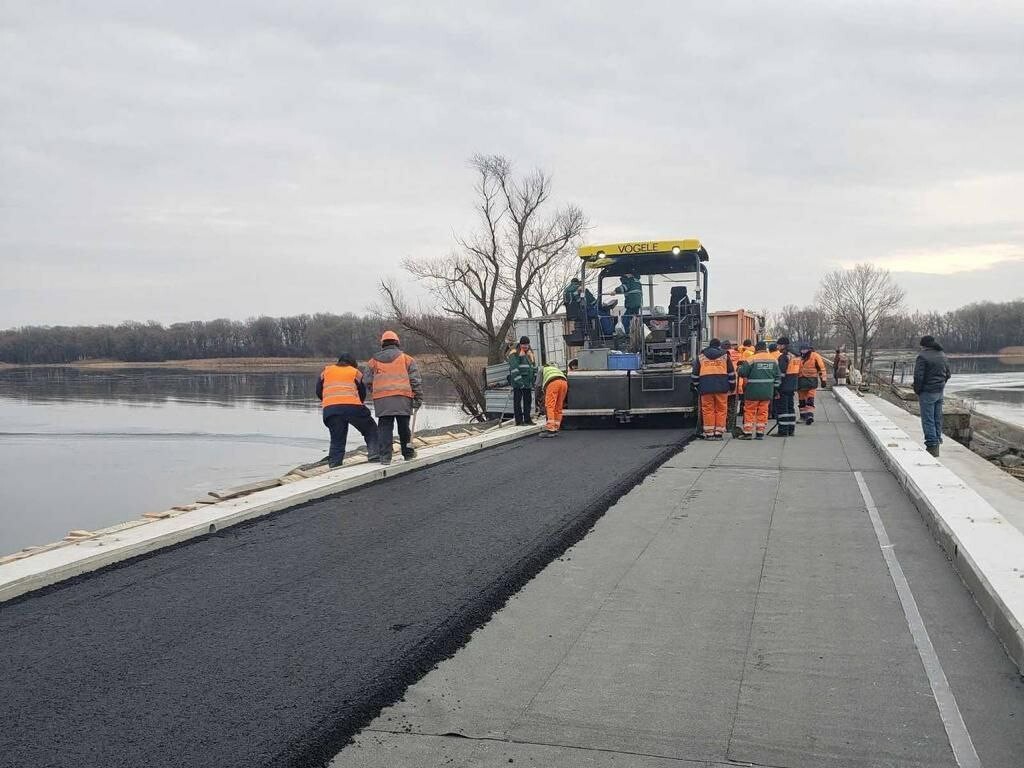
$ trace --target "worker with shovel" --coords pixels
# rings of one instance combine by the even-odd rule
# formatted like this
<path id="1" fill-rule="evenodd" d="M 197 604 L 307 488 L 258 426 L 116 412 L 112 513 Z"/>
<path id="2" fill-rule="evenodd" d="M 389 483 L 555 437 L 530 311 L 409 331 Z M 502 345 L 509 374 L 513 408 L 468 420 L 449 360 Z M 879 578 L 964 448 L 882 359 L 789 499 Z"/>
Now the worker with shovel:
<path id="1" fill-rule="evenodd" d="M 422 379 L 415 360 L 401 350 L 399 337 L 394 331 L 385 331 L 381 338 L 381 349 L 369 360 L 365 384 L 372 396 L 375 414 L 378 420 L 380 464 L 389 465 L 392 460 L 394 428 L 397 423 L 400 446 L 403 457 L 406 461 L 416 458 L 416 450 L 411 446 L 412 436 L 410 422 L 412 415 L 423 404 Z"/>

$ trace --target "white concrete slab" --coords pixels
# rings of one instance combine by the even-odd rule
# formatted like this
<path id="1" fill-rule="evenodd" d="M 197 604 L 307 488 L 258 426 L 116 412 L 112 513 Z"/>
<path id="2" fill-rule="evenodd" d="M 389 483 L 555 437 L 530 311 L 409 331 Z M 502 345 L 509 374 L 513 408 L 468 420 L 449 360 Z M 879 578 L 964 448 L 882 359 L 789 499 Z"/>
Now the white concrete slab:
<path id="1" fill-rule="evenodd" d="M 976 489 L 948 467 L 928 454 L 919 440 L 909 435 L 885 413 L 852 390 L 840 386 L 834 392 L 879 451 L 889 468 L 908 491 L 970 590 L 986 618 L 1018 667 L 1024 672 L 1024 533 L 1012 524 L 982 495 L 989 490 L 985 482 Z M 952 441 L 945 441 L 944 452 Z"/>
<path id="2" fill-rule="evenodd" d="M 157 520 L 135 527 L 106 534 L 0 565 L 0 602 L 106 566 L 164 548 L 291 507 L 465 455 L 469 453 L 538 433 L 541 426 L 524 427 L 506 426 L 497 430 L 472 436 L 439 446 L 420 449 L 417 458 L 411 461 L 398 461 L 387 467 L 376 464 L 363 464 L 344 468 L 242 497 L 204 506 L 175 517 Z"/>
<path id="3" fill-rule="evenodd" d="M 941 448 L 939 463 L 948 468 L 975 490 L 1012 524 L 1024 532 L 1024 484 L 969 449 L 951 439 L 946 439 Z M 913 439 L 920 438 L 921 429 L 919 417 L 877 396 L 867 395 L 864 399 L 903 430 Z"/>

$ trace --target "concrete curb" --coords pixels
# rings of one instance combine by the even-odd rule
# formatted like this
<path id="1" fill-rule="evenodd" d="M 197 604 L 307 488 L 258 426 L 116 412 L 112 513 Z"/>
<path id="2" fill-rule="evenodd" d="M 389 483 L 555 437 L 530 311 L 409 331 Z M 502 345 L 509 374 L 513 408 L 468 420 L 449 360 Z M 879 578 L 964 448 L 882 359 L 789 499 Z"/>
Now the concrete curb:
<path id="1" fill-rule="evenodd" d="M 108 534 L 11 562 L 0 566 L 0 603 L 30 592 L 98 569 L 301 504 L 459 457 L 480 450 L 539 433 L 543 427 L 511 427 L 475 435 L 440 446 L 422 449 L 414 461 L 399 461 L 385 468 L 378 464 L 364 464 L 342 469 L 200 508 L 179 516 Z"/>
<path id="2" fill-rule="evenodd" d="M 924 448 L 875 408 L 849 389 L 836 387 L 834 393 L 875 446 L 891 472 L 907 491 L 974 598 L 986 619 L 1019 669 L 1024 673 L 1024 534 L 1012 525 L 982 497 L 955 474 L 927 453 Z"/>

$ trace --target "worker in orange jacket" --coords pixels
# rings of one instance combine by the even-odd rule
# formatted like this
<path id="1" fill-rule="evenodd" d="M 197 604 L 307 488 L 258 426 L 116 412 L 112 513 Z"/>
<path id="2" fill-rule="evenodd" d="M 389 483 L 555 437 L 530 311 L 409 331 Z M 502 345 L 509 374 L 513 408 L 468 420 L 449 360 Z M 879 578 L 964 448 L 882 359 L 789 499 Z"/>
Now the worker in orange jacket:
<path id="1" fill-rule="evenodd" d="M 729 394 L 727 405 L 727 414 L 726 431 L 736 437 L 741 436 L 743 381 L 737 376 L 735 385 Z M 723 350 L 727 352 L 733 365 L 734 370 L 738 371 L 742 358 L 734 343 L 727 338 L 721 342 Z"/>
<path id="2" fill-rule="evenodd" d="M 714 337 L 693 363 L 691 378 L 692 391 L 699 394 L 702 420 L 702 439 L 723 439 L 726 427 L 729 393 L 735 388 L 736 370 L 728 353 L 723 349 L 719 339 Z"/>
<path id="3" fill-rule="evenodd" d="M 813 348 L 810 344 L 804 343 L 800 349 L 800 358 L 801 362 L 798 383 L 798 397 L 801 420 L 807 425 L 814 424 L 816 390 L 819 385 L 823 388 L 827 387 L 827 374 L 824 360 Z"/>

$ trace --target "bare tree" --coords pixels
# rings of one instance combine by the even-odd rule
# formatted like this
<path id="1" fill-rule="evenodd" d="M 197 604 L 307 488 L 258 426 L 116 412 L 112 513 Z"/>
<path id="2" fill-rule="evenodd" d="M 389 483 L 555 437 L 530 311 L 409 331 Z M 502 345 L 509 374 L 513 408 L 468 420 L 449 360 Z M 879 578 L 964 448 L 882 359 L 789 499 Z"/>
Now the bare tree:
<path id="1" fill-rule="evenodd" d="M 523 297 L 523 305 L 528 317 L 541 317 L 555 314 L 563 302 L 565 289 L 571 278 L 580 275 L 580 263 L 570 247 L 561 257 L 557 258 L 538 270 L 534 281 Z"/>
<path id="2" fill-rule="evenodd" d="M 868 364 L 876 337 L 884 322 L 890 317 L 902 311 L 906 293 L 891 279 L 890 271 L 862 262 L 847 270 L 837 270 L 829 273 L 822 279 L 817 296 L 817 302 L 827 314 L 840 336 L 845 337 L 851 348 L 853 364 L 863 372 Z"/>
<path id="3" fill-rule="evenodd" d="M 455 249 L 447 256 L 432 258 L 408 258 L 402 267 L 426 286 L 434 300 L 431 315 L 438 312 L 462 322 L 471 340 L 485 347 L 489 364 L 502 362 L 514 321 L 520 312 L 549 310 L 553 307 L 550 288 L 588 223 L 581 209 L 571 204 L 551 210 L 551 178 L 541 170 L 516 176 L 509 161 L 501 155 L 475 155 L 469 163 L 476 174 L 476 209 L 479 219 L 479 230 L 467 236 L 457 236 Z M 423 313 L 411 312 L 391 284 L 384 283 L 381 290 L 391 312 L 405 328 L 428 339 L 448 361 L 453 380 L 463 399 L 465 409 L 475 415 L 484 409 L 484 395 L 476 376 L 466 369 L 458 356 L 450 353 L 441 339 L 429 337 L 430 329 L 421 327 L 415 320 Z M 544 289 L 537 286 L 538 279 L 546 283 Z"/>

